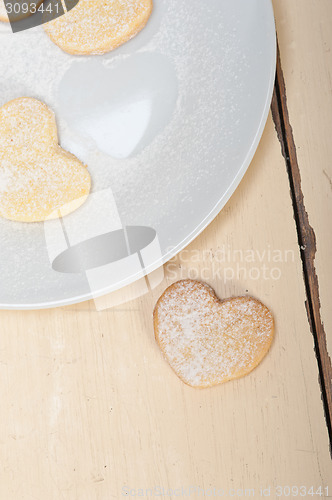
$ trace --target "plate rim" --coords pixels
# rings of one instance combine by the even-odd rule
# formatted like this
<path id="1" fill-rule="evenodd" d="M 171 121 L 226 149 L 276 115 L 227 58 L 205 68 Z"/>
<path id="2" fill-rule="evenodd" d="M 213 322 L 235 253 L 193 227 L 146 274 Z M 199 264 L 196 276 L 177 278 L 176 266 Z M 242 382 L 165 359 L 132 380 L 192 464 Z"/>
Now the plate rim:
<path id="1" fill-rule="evenodd" d="M 145 276 L 151 273 L 159 268 L 169 261 L 180 252 L 202 233 L 221 211 L 237 188 L 245 174 L 255 154 L 261 139 L 268 117 L 273 94 L 276 71 L 277 55 L 277 46 L 275 20 L 272 0 L 269 0 L 269 7 L 274 34 L 272 37 L 273 44 L 271 48 L 271 58 L 269 82 L 262 115 L 258 128 L 251 145 L 237 173 L 228 189 L 205 218 L 201 221 L 199 225 L 180 242 L 176 246 L 171 248 L 163 257 L 145 268 Z M 0 303 L 0 310 L 37 310 L 48 309 L 67 306 L 77 304 L 103 296 L 121 289 L 135 282 L 142 277 L 141 271 L 120 282 L 115 285 L 107 287 L 95 293 L 90 292 L 75 297 L 46 302 L 30 304 L 4 304 Z"/>

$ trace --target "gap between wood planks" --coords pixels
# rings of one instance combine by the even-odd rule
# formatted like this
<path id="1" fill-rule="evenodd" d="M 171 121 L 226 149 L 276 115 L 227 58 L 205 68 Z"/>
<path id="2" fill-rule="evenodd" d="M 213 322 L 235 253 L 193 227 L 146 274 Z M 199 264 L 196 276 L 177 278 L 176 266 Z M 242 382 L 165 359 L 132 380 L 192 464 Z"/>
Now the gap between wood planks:
<path id="1" fill-rule="evenodd" d="M 304 199 L 301 187 L 301 180 L 300 171 L 297 159 L 296 148 L 288 114 L 285 83 L 283 75 L 278 46 L 276 77 L 271 107 L 273 119 L 285 161 L 290 184 L 290 188 L 302 264 L 306 296 L 306 308 L 308 319 L 313 337 L 319 372 L 319 376 L 326 421 L 330 442 L 330 452 L 332 456 L 332 367 L 327 348 L 326 336 L 320 313 L 319 286 L 314 263 L 316 251 L 316 240 L 314 231 L 309 222 L 308 214 L 305 209 Z"/>

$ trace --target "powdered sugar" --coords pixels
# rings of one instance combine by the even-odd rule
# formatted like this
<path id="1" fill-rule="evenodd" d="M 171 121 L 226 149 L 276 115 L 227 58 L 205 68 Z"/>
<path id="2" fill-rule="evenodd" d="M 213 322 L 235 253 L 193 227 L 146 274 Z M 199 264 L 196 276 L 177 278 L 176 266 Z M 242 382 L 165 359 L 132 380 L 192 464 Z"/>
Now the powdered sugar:
<path id="1" fill-rule="evenodd" d="M 26 98 L 20 98 L 9 102 L 0 109 L 0 215 L 11 220 L 31 222 L 44 220 L 50 217 L 52 213 L 66 205 L 87 195 L 90 188 L 90 177 L 85 167 L 72 155 L 61 149 L 57 143 L 57 135 L 55 119 L 53 113 L 42 103 L 36 99 Z M 75 202 L 76 209 L 83 200 L 79 203 Z"/>
<path id="2" fill-rule="evenodd" d="M 4 1 L 5 0 L 0 0 L 0 21 L 4 21 L 7 22 L 8 20 L 8 16 Z"/>
<path id="3" fill-rule="evenodd" d="M 203 387 L 217 384 L 246 374 L 256 366 L 268 350 L 273 337 L 273 317 L 267 308 L 258 301 L 250 297 L 239 297 L 220 302 L 215 295 L 212 289 L 206 285 L 195 281 L 185 280 L 171 285 L 158 301 L 155 311 L 155 332 L 157 340 L 168 362 L 181 379 L 189 385 Z"/>
<path id="4" fill-rule="evenodd" d="M 45 24 L 45 30 L 56 44 L 60 46 L 63 50 L 72 54 L 102 54 L 112 50 L 133 37 L 141 30 L 146 23 L 150 15 L 152 8 L 152 0 L 100 0 L 80 0 L 78 4 L 65 15 Z"/>
<path id="5" fill-rule="evenodd" d="M 270 4 L 263 0 L 230 2 L 226 0 L 154 0 L 153 12 L 144 29 L 132 40 L 104 56 L 74 57 L 64 52 L 50 40 L 41 26 L 14 34 L 6 23 L 0 23 L 1 56 L 0 61 L 0 106 L 12 99 L 23 96 L 35 97 L 46 103 L 56 114 L 60 144 L 87 165 L 93 181 L 93 191 L 112 189 L 123 225 L 144 225 L 152 227 L 157 231 L 164 260 L 170 257 L 169 249 L 180 250 L 220 209 L 239 180 L 240 170 L 244 171 L 246 159 L 262 118 L 262 107 L 266 100 L 267 81 L 270 76 L 272 17 L 269 23 Z M 2 279 L 0 303 L 9 305 L 23 303 L 38 304 L 91 295 L 86 280 L 79 275 L 65 275 L 53 272 L 45 248 L 43 224 L 27 224 L 13 223 L 0 218 L 1 252 L 0 272 Z M 93 106 L 103 100 L 108 116 L 119 114 L 130 123 L 146 124 L 142 131 L 128 127 L 128 140 L 125 149 L 111 131 L 109 144 L 118 144 L 115 154 L 104 152 L 89 130 L 82 130 L 84 123 L 103 125 L 98 120 L 99 106 Z M 151 113 L 146 115 L 146 122 L 137 118 L 135 104 L 143 99 Z M 121 98 L 112 84 L 116 81 L 122 92 Z M 109 132 L 104 128 L 105 144 Z M 132 142 L 133 146 L 128 155 L 128 145 Z"/>

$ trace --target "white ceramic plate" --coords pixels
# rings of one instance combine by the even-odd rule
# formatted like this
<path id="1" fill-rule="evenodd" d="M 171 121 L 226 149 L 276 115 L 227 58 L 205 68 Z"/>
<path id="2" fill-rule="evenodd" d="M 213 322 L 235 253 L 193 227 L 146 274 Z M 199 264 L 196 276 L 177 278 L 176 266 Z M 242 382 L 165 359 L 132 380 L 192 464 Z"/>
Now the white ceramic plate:
<path id="1" fill-rule="evenodd" d="M 159 242 L 160 256 L 147 262 L 146 270 L 151 271 L 171 258 L 199 234 L 219 212 L 234 191 L 248 167 L 258 144 L 267 118 L 274 83 L 276 47 L 273 11 L 269 0 L 154 0 L 154 12 L 145 29 L 135 38 L 115 51 L 104 56 L 74 57 L 64 53 L 51 42 L 41 27 L 15 34 L 2 22 L 0 29 L 0 105 L 15 97 L 32 96 L 45 101 L 56 113 L 61 145 L 76 155 L 88 165 L 93 181 L 93 191 L 98 194 L 103 190 L 111 192 L 116 214 L 115 230 L 122 226 L 144 226 L 155 230 Z M 88 299 L 93 295 L 85 272 L 57 267 L 54 251 L 49 248 L 49 233 L 53 231 L 51 223 L 21 224 L 0 219 L 0 308 L 17 309 L 41 308 L 70 304 Z M 141 275 L 126 265 L 128 274 L 94 289 L 94 296 L 103 294 L 136 280 Z M 69 216 L 63 220 L 72 228 L 76 219 Z M 81 222 L 87 216 L 81 211 Z"/>

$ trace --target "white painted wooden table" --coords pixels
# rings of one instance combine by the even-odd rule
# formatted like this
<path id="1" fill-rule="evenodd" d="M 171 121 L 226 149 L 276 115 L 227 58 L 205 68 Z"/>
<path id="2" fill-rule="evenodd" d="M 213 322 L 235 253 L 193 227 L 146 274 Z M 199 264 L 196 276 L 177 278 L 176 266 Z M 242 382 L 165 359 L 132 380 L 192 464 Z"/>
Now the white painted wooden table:
<path id="1" fill-rule="evenodd" d="M 137 497 L 175 499 L 180 497 L 198 499 L 211 492 L 211 497 L 236 498 L 264 495 L 279 499 L 279 485 L 285 499 L 290 486 L 290 496 L 313 498 L 332 496 L 332 471 L 329 444 L 331 405 L 331 367 L 327 350 L 332 348 L 331 336 L 332 318 L 329 292 L 332 266 L 331 252 L 332 106 L 332 2 L 328 0 L 274 0 L 281 59 L 273 105 L 273 114 L 286 158 L 282 154 L 275 126 L 270 115 L 260 146 L 242 183 L 221 214 L 187 249 L 165 267 L 165 279 L 153 292 L 127 304 L 98 312 L 92 302 L 59 309 L 30 312 L 0 311 L 0 500 L 105 500 Z M 211 389 L 196 390 L 186 386 L 178 379 L 163 359 L 154 341 L 152 313 L 157 298 L 169 283 L 186 276 L 202 278 L 214 287 L 220 297 L 249 293 L 263 301 L 273 311 L 276 322 L 276 338 L 271 350 L 260 366 L 247 377 Z M 245 258 L 253 247 L 256 251 L 253 259 Z M 316 236 L 316 253 L 309 223 Z M 164 487 L 164 495 L 156 495 Z"/>

